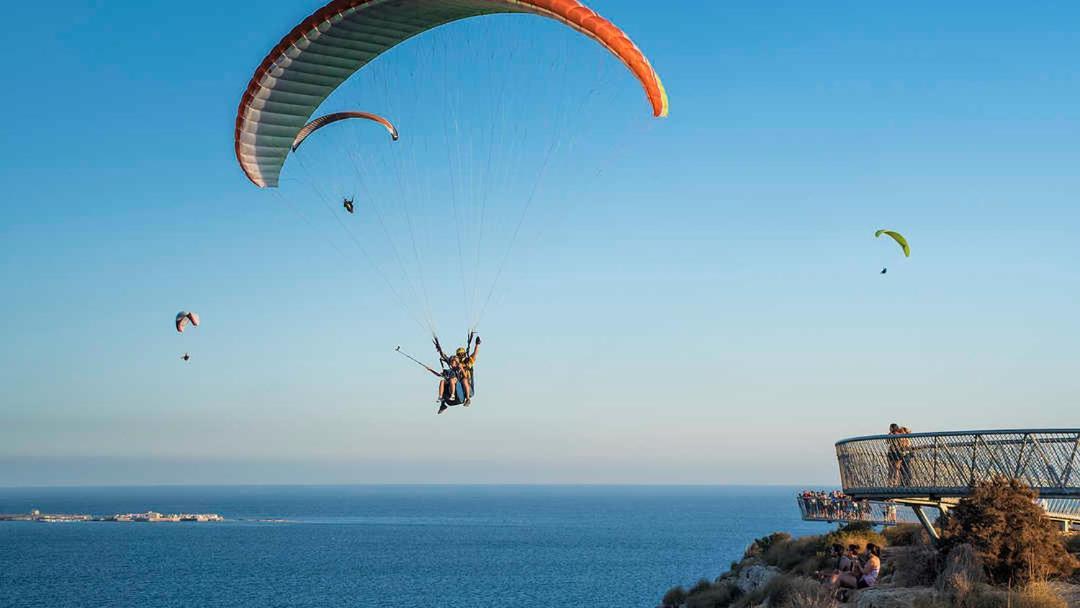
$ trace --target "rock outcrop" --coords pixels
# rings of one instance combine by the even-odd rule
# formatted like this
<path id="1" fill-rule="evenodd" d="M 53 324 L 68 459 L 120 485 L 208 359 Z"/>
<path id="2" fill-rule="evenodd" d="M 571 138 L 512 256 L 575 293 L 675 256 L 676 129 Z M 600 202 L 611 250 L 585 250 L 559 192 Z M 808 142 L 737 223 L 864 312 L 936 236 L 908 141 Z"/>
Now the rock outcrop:
<path id="1" fill-rule="evenodd" d="M 774 578 L 780 574 L 779 568 L 760 564 L 755 564 L 744 568 L 739 569 L 731 580 L 741 593 L 745 595 L 765 586 Z"/>

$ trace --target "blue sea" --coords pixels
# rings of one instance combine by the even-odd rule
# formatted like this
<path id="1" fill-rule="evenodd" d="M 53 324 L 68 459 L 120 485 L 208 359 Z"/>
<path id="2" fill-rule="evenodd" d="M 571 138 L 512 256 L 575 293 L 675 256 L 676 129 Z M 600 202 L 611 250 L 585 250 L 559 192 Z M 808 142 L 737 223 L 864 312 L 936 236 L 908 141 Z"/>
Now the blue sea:
<path id="1" fill-rule="evenodd" d="M 373 486 L 279 487 L 0 488 L 0 513 L 20 513 L 36 508 L 48 513 L 215 512 L 229 519 L 223 523 L 0 522 L 0 607 L 218 607 L 241 608 L 296 607 L 446 607 L 450 608 L 586 606 L 591 607 L 654 607 L 668 587 L 720 575 L 754 538 L 780 529 L 799 535 L 823 531 L 822 524 L 802 523 L 794 499 L 795 488 L 760 487 L 463 486 Z"/>

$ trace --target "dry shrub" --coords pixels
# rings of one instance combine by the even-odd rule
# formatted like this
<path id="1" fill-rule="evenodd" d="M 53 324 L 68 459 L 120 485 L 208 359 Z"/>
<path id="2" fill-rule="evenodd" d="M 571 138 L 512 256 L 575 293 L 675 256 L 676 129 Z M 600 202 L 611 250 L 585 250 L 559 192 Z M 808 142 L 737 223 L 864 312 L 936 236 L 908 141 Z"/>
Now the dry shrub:
<path id="1" fill-rule="evenodd" d="M 1047 584 L 1043 583 L 1032 583 L 1016 595 L 1012 604 L 1015 608 L 1068 608 L 1067 602 Z"/>
<path id="2" fill-rule="evenodd" d="M 836 605 L 827 588 L 818 582 L 803 577 L 785 576 L 777 576 L 765 588 L 765 596 L 771 608 L 831 608 Z"/>
<path id="3" fill-rule="evenodd" d="M 962 604 L 975 592 L 977 587 L 985 582 L 984 566 L 979 556 L 970 545 L 961 544 L 953 547 L 946 556 L 944 562 L 944 567 L 937 581 L 937 588 L 950 597 L 958 604 Z"/>
<path id="4" fill-rule="evenodd" d="M 883 529 L 882 534 L 887 541 L 889 546 L 906 546 L 929 545 L 931 541 L 930 538 L 922 524 L 900 524 Z"/>
<path id="5" fill-rule="evenodd" d="M 748 608 L 767 605 L 771 608 L 831 608 L 836 605 L 825 586 L 808 578 L 789 575 L 781 575 L 775 577 L 767 584 L 742 597 L 731 606 L 731 608 Z"/>
<path id="6" fill-rule="evenodd" d="M 1080 554 L 1080 533 L 1073 533 L 1066 537 L 1065 542 L 1066 547 L 1069 552 L 1073 554 Z"/>
<path id="7" fill-rule="evenodd" d="M 686 590 L 681 586 L 677 586 L 668 590 L 662 598 L 661 604 L 666 607 L 678 607 L 685 603 L 687 595 Z"/>
<path id="8" fill-rule="evenodd" d="M 937 551 L 931 546 L 910 546 L 894 550 L 882 572 L 883 576 L 890 575 L 892 584 L 898 587 L 930 586 L 934 584 L 941 570 L 941 560 Z"/>
<path id="9" fill-rule="evenodd" d="M 731 584 L 725 583 L 720 583 L 701 590 L 695 593 L 691 593 L 686 597 L 685 602 L 687 608 L 728 608 L 731 604 L 737 600 L 741 593 L 737 587 Z"/>
<path id="10" fill-rule="evenodd" d="M 964 498 L 944 519 L 941 550 L 946 555 L 956 546 L 969 544 L 981 560 L 991 581 L 1000 584 L 1021 584 L 1054 576 L 1071 574 L 1075 564 L 1073 559 L 1066 551 L 1060 535 L 1035 502 L 1037 494 L 1018 480 L 998 477 L 989 481 L 977 483 L 970 496 Z"/>

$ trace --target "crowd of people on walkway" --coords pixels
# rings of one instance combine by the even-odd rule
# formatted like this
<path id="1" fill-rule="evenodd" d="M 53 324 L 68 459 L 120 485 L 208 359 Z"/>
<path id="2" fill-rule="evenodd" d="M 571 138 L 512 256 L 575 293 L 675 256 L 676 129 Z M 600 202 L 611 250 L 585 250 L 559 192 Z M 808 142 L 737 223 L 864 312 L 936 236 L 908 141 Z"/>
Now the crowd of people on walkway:
<path id="1" fill-rule="evenodd" d="M 855 500 L 838 490 L 830 491 L 821 491 L 805 490 L 797 496 L 804 517 L 811 519 L 817 519 L 831 521 L 860 521 L 878 523 L 896 523 L 896 507 L 890 504 L 884 505 L 880 511 L 875 511 L 874 506 L 871 502 L 863 500 Z"/>

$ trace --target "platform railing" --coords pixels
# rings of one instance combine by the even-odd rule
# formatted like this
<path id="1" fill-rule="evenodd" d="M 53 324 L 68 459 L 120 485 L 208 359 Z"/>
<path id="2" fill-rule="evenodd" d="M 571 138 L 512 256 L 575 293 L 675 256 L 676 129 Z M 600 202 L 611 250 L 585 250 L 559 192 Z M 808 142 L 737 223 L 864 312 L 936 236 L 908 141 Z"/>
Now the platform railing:
<path id="1" fill-rule="evenodd" d="M 859 499 L 881 499 L 911 497 L 928 497 L 937 498 L 966 496 L 976 483 L 998 476 L 1018 478 L 1036 490 L 1043 499 L 1080 498 L 1080 429 L 1049 429 L 1039 430 L 970 431 L 871 436 L 846 439 L 835 444 L 844 494 Z"/>

